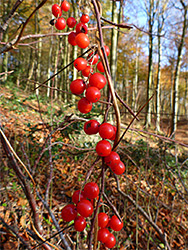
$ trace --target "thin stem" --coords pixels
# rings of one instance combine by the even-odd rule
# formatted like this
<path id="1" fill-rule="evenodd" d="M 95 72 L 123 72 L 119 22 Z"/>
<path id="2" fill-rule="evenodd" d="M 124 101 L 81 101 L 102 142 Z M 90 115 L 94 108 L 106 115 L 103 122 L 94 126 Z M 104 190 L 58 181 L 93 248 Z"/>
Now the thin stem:
<path id="1" fill-rule="evenodd" d="M 100 192 L 96 207 L 94 213 L 93 219 L 92 219 L 90 231 L 88 235 L 89 240 L 88 249 L 88 250 L 92 250 L 92 245 L 93 235 L 93 231 L 95 226 L 95 222 L 97 215 L 101 199 L 104 192 L 104 187 L 105 179 L 104 172 L 105 174 L 105 170 L 104 159 L 103 162 L 101 173 L 102 176 L 101 181 L 101 185 Z"/>
<path id="2" fill-rule="evenodd" d="M 109 64 L 107 58 L 106 52 L 104 48 L 103 33 L 102 35 L 101 21 L 100 17 L 101 17 L 99 8 L 95 0 L 93 0 L 91 1 L 94 7 L 95 12 L 97 21 L 97 24 L 99 36 L 99 48 L 98 46 L 99 54 L 100 56 L 105 69 L 106 79 L 107 77 L 108 84 L 113 101 L 113 104 L 115 112 L 116 117 L 117 127 L 116 137 L 114 143 L 116 145 L 120 137 L 120 128 L 121 120 L 120 113 L 115 94 L 114 88 L 111 77 L 110 73 L 110 69 Z M 115 146 L 114 147 L 114 151 L 116 148 L 116 146 Z"/>
<path id="3" fill-rule="evenodd" d="M 135 117 L 133 118 L 129 124 L 120 138 L 116 145 L 113 146 L 116 148 L 125 135 L 128 130 L 136 118 L 145 107 L 152 98 L 153 98 L 154 94 L 149 98 L 149 99 L 137 113 Z"/>
<path id="4" fill-rule="evenodd" d="M 74 63 L 75 59 L 72 61 L 64 67 L 49 78 L 42 83 L 42 85 L 43 85 L 52 79 L 64 70 L 70 66 Z M 94 46 L 93 46 L 90 48 L 82 54 L 79 56 L 77 57 L 81 57 L 88 53 L 88 52 L 94 48 Z M 33 91 L 34 91 L 40 87 L 41 86 L 37 86 Z"/>

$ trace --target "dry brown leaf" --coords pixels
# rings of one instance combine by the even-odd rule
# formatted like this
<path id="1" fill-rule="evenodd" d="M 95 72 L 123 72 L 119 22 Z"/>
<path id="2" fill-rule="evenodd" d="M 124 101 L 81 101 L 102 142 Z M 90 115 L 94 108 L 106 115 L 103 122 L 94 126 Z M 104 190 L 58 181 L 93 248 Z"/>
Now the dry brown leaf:
<path id="1" fill-rule="evenodd" d="M 19 197 L 17 204 L 19 206 L 24 206 L 29 202 L 27 200 L 21 197 Z"/>

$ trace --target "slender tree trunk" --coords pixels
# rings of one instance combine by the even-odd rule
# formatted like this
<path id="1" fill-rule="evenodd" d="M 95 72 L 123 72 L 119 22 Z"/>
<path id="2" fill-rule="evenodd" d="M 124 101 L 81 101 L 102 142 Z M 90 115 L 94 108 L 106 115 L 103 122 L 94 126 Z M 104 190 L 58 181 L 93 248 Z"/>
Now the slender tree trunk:
<path id="1" fill-rule="evenodd" d="M 61 41 L 59 38 L 58 41 L 55 46 L 54 59 L 54 67 L 53 67 L 55 72 L 59 71 L 58 70 L 58 63 L 59 53 L 61 46 Z M 56 77 L 52 79 L 52 84 L 57 90 L 58 88 L 61 89 L 61 80 L 59 80 L 59 76 L 56 76 Z M 54 93 L 54 97 L 55 99 L 59 98 L 60 101 L 62 97 L 62 92 L 57 93 L 59 92 L 55 90 Z"/>
<path id="2" fill-rule="evenodd" d="M 175 133 L 177 129 L 178 113 L 179 94 L 179 79 L 181 62 L 182 58 L 182 54 L 185 37 L 186 31 L 188 27 L 187 14 L 187 7 L 182 0 L 179 1 L 181 2 L 183 9 L 184 7 L 184 17 L 183 28 L 180 42 L 178 48 L 178 54 L 176 66 L 175 71 L 174 81 L 173 90 L 173 106 L 171 122 L 171 136 L 172 134 L 175 138 Z"/>
<path id="3" fill-rule="evenodd" d="M 69 76 L 70 68 L 71 67 L 68 67 L 66 73 L 67 80 L 66 81 L 66 91 L 70 91 L 70 88 L 69 88 L 71 80 L 70 82 L 70 78 Z M 71 54 L 71 47 L 68 42 L 68 36 L 67 39 L 67 64 L 69 64 L 71 59 L 70 60 Z M 71 97 L 67 94 L 65 94 L 65 103 L 68 103 L 68 99 Z"/>
<path id="4" fill-rule="evenodd" d="M 153 30 L 155 22 L 155 18 L 156 14 L 159 10 L 159 4 L 160 0 L 155 0 L 157 1 L 151 0 L 145 1 L 146 4 L 145 4 L 147 12 L 148 18 L 149 37 L 149 47 L 148 66 L 148 71 L 147 88 L 147 92 L 146 99 L 147 103 L 146 108 L 145 123 L 145 127 L 148 128 L 151 124 L 151 118 L 152 106 L 153 100 L 148 101 L 151 97 L 153 93 L 153 50 Z"/>
<path id="5" fill-rule="evenodd" d="M 3 78 L 3 82 L 6 82 L 7 81 L 8 73 L 7 75 L 8 69 L 8 60 L 9 52 L 7 52 L 3 54 L 2 65 L 2 72 L 5 72 L 5 74 Z M 5 30 L 4 37 L 3 41 L 6 43 L 8 42 L 8 32 L 6 31 Z"/>
<path id="6" fill-rule="evenodd" d="M 184 106 L 183 104 L 184 108 L 184 111 L 185 119 L 188 119 L 188 77 L 186 74 L 185 82 L 185 86 L 184 101 Z M 188 74 L 188 71 L 185 73 Z"/>
<path id="7" fill-rule="evenodd" d="M 163 25 L 161 27 L 158 19 L 158 69 L 157 76 L 156 93 L 156 131 L 159 132 L 160 132 L 160 123 L 161 115 L 160 117 L 161 107 L 161 101 L 160 103 L 161 95 L 161 81 L 160 83 L 161 75 L 161 59 L 162 55 L 161 38 L 161 33 Z"/>
<path id="8" fill-rule="evenodd" d="M 77 46 L 74 46 L 73 49 L 73 59 L 77 58 L 78 50 Z M 73 80 L 77 79 L 77 71 L 75 67 L 73 67 Z M 70 96 L 73 98 L 71 98 L 73 103 L 75 103 L 75 95 Z"/>
<path id="9" fill-rule="evenodd" d="M 1 67 L 2 71 L 0 72 L 5 72 L 5 73 L 3 77 L 2 82 L 4 82 L 4 84 L 7 80 L 8 76 L 7 71 L 8 73 L 8 66 L 9 52 L 7 52 L 3 54 L 2 62 L 2 66 Z M 1 18 L 4 21 L 10 10 L 10 7 L 11 1 L 4 1 L 1 3 L 3 10 L 3 14 Z M 5 31 L 4 30 L 2 37 L 3 35 L 3 42 L 7 43 L 9 38 L 8 31 L 8 26 Z"/>
<path id="10" fill-rule="evenodd" d="M 156 131 L 159 132 L 160 132 L 160 123 L 161 115 L 160 117 L 161 107 L 160 99 L 161 91 L 161 86 L 160 82 L 161 74 L 161 45 L 159 40 L 158 43 L 158 56 L 159 56 L 157 77 L 156 94 Z M 160 41 L 160 38 L 159 39 Z"/>
<path id="11" fill-rule="evenodd" d="M 138 37 L 137 39 L 136 52 L 135 67 L 135 74 L 133 84 L 133 89 L 132 102 L 132 106 L 133 110 L 135 110 L 136 112 L 137 108 L 137 101 L 136 101 L 138 90 L 138 74 L 139 60 L 139 56 L 138 41 Z"/>
<path id="12" fill-rule="evenodd" d="M 41 63 L 42 47 L 42 38 L 39 38 L 38 46 L 37 57 L 37 61 L 36 72 L 36 76 L 37 82 L 40 82 L 41 70 Z M 39 95 L 39 88 L 37 88 L 36 91 L 36 95 Z M 39 84 L 36 84 L 36 88 L 38 85 Z"/>
<path id="13" fill-rule="evenodd" d="M 72 4 L 73 12 L 73 16 L 76 18 L 74 19 L 78 19 L 78 15 L 77 6 L 76 2 L 73 0 L 71 0 Z M 78 54 L 78 47 L 76 46 L 72 46 L 72 56 L 71 61 L 72 61 L 77 58 Z M 71 68 L 72 66 L 71 70 L 72 68 L 72 79 L 71 79 L 72 81 L 76 79 L 77 79 L 77 71 L 76 69 L 72 64 Z M 68 95 L 68 101 L 73 101 L 71 102 L 75 103 L 75 95 Z M 87 14 L 90 14 L 88 13 L 87 12 L 86 10 L 86 13 Z M 70 45 L 69 46 L 70 48 Z"/>
<path id="14" fill-rule="evenodd" d="M 64 45 L 63 60 L 63 66 L 64 68 L 67 64 L 68 54 L 68 39 L 66 35 L 64 38 L 64 42 L 63 47 Z M 70 69 L 66 68 L 63 72 L 63 82 L 61 83 L 62 85 L 60 89 L 64 89 L 62 90 L 67 91 L 67 86 L 68 76 L 67 78 L 68 70 Z M 66 104 L 67 100 L 67 94 L 65 93 L 63 93 L 63 102 L 65 102 Z"/>
<path id="15" fill-rule="evenodd" d="M 128 73 L 128 62 L 125 62 L 124 60 L 123 65 L 122 73 L 123 81 L 122 88 L 122 92 L 124 95 L 124 99 L 127 105 L 129 104 L 129 88 Z M 126 109 L 125 112 L 127 113 Z"/>
<path id="16" fill-rule="evenodd" d="M 39 41 L 36 46 L 37 46 L 36 54 L 36 58 L 35 73 L 35 81 L 38 82 L 40 81 L 41 69 L 41 60 L 42 44 L 42 38 L 39 38 Z M 36 12 L 35 17 L 35 34 L 38 34 L 40 31 L 40 22 L 38 14 L 38 12 Z M 39 88 L 37 88 L 36 91 L 36 95 L 39 95 Z M 38 0 L 35 0 L 35 4 L 37 8 L 38 2 Z M 38 87 L 38 85 L 36 82 L 35 87 Z"/>
<path id="17" fill-rule="evenodd" d="M 50 45 L 48 57 L 48 66 L 47 73 L 47 77 L 49 80 L 51 73 L 52 58 L 52 45 L 53 37 L 51 37 L 50 40 Z M 47 96 L 49 99 L 50 95 L 50 91 L 51 93 L 50 89 L 51 85 L 51 81 L 52 80 L 48 81 Z M 55 93 L 57 92 L 56 90 Z"/>
<path id="18" fill-rule="evenodd" d="M 112 80 L 114 83 L 115 84 L 116 79 L 117 63 L 117 47 L 118 31 L 116 29 L 112 29 L 111 38 L 111 42 L 110 65 Z M 118 10 L 117 5 L 115 1 L 113 1 L 112 4 L 112 22 L 117 23 L 118 21 Z"/>
<path id="19" fill-rule="evenodd" d="M 33 75 L 34 67 L 35 61 L 34 63 L 33 56 L 33 50 L 31 47 L 30 52 L 28 66 L 27 73 L 27 77 L 25 91 L 29 90 L 30 91 L 31 82 L 30 81 Z"/>
<path id="20" fill-rule="evenodd" d="M 147 89 L 147 102 L 153 93 L 152 88 L 153 70 L 153 37 L 152 33 L 153 31 L 153 27 L 151 23 L 150 22 L 149 29 L 149 34 L 150 32 L 149 39 L 149 55 L 148 72 Z M 146 108 L 145 125 L 146 129 L 147 128 L 151 125 L 151 117 L 152 105 L 152 101 L 151 101 L 147 104 Z"/>
<path id="21" fill-rule="evenodd" d="M 171 70 L 171 86 L 170 101 L 170 108 L 172 114 L 173 106 L 173 90 L 174 76 L 174 64 L 172 61 Z"/>

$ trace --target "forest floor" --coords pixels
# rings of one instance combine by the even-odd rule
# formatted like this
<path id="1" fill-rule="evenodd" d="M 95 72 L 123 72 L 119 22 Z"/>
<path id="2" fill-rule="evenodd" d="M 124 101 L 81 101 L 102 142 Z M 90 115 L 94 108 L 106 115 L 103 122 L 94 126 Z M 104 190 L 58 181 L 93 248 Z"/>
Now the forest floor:
<path id="1" fill-rule="evenodd" d="M 187 179 L 188 167 L 188 121 L 182 120 L 178 122 L 178 127 L 174 141 L 168 138 L 163 138 L 168 134 L 169 126 L 169 118 L 161 121 L 161 134 L 155 136 L 154 123 L 148 131 L 144 130 L 142 119 L 133 124 L 121 144 L 118 151 L 126 167 L 126 173 L 120 179 L 120 184 L 123 191 L 134 199 L 137 204 L 146 211 L 160 229 L 166 233 L 168 242 L 172 250 L 181 249 L 188 249 L 188 191 L 188 183 Z M 54 128 L 51 124 L 63 122 L 74 112 L 74 107 L 62 107 L 55 103 L 49 103 L 48 100 L 36 99 L 35 95 L 28 95 L 23 91 L 17 89 L 0 86 L 0 124 L 7 138 L 23 162 L 27 162 L 27 167 L 31 170 L 48 135 Z M 51 208 L 61 227 L 65 229 L 65 233 L 67 240 L 73 249 L 86 250 L 86 232 L 76 235 L 72 229 L 66 229 L 66 225 L 59 217 L 62 208 L 66 203 L 71 201 L 73 191 L 82 187 L 86 175 L 95 156 L 92 150 L 97 139 L 93 137 L 88 146 L 84 140 L 88 139 L 80 130 L 80 125 L 76 123 L 67 127 L 64 132 L 56 131 L 52 136 L 52 143 L 63 141 L 63 145 L 55 147 L 52 152 L 53 157 L 54 177 L 51 186 L 49 202 Z M 142 212 L 138 212 L 133 203 L 119 198 L 116 188 L 117 184 L 109 171 L 106 175 L 106 192 L 122 217 L 126 226 L 121 233 L 116 233 L 117 243 L 116 248 L 121 250 L 130 249 L 165 249 L 165 245 L 157 232 L 143 215 Z M 9 168 L 9 164 L 2 147 L 0 147 L 0 158 L 2 159 L 0 177 L 2 183 L 1 190 L 0 217 L 9 225 L 15 228 L 23 239 L 33 246 L 37 245 L 36 241 L 27 230 L 30 226 L 29 204 L 22 192 L 21 188 L 13 171 Z M 46 195 L 46 184 L 49 178 L 49 154 L 45 154 L 38 164 L 34 177 L 41 194 Z M 4 250 L 15 249 L 24 249 L 14 233 L 5 226 L 0 226 L 0 249 Z M 44 209 L 42 202 L 38 201 L 38 205 L 43 217 L 44 237 L 49 237 L 57 232 L 48 213 Z M 131 118 L 123 117 L 122 127 L 127 126 Z M 78 153 L 84 144 L 88 150 L 83 154 Z M 101 173 L 98 164 L 93 178 Z M 58 246 L 58 239 L 54 238 L 50 241 Z M 102 244 L 98 249 L 106 249 Z"/>

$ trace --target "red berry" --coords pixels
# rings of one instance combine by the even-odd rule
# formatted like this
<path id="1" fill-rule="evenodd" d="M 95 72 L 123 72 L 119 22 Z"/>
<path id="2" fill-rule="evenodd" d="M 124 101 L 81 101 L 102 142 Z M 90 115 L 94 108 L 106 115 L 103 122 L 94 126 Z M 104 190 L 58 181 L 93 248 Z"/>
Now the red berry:
<path id="1" fill-rule="evenodd" d="M 93 199 L 97 197 L 99 194 L 99 188 L 97 184 L 98 183 L 93 182 L 89 182 L 91 183 L 87 183 L 84 188 L 84 196 L 89 199 Z"/>
<path id="2" fill-rule="evenodd" d="M 68 40 L 69 44 L 73 45 L 71 46 L 76 46 L 77 44 L 75 39 L 76 37 L 76 33 L 75 32 L 71 32 L 68 36 Z"/>
<path id="3" fill-rule="evenodd" d="M 84 125 L 84 129 L 85 133 L 89 135 L 96 134 L 98 133 L 100 124 L 98 121 L 94 120 L 89 120 L 91 121 L 87 121 Z"/>
<path id="4" fill-rule="evenodd" d="M 86 77 L 89 77 L 93 72 L 93 68 L 92 70 L 91 66 L 87 66 L 83 71 L 82 69 L 82 75 Z"/>
<path id="5" fill-rule="evenodd" d="M 98 88 L 94 87 L 90 86 L 92 87 L 88 87 L 86 90 L 86 93 L 85 94 L 87 99 L 93 103 L 97 102 L 100 98 L 101 96 L 100 90 Z"/>
<path id="6" fill-rule="evenodd" d="M 60 17 L 62 15 L 62 11 L 60 6 L 58 4 L 54 4 L 53 6 L 52 4 L 52 14 L 56 17 Z"/>
<path id="7" fill-rule="evenodd" d="M 70 89 L 72 93 L 78 95 L 83 93 L 86 88 L 86 86 L 85 82 L 81 79 L 77 79 L 73 81 L 72 81 L 70 85 Z"/>
<path id="8" fill-rule="evenodd" d="M 110 223 L 109 224 L 110 228 L 114 230 L 115 231 L 120 231 L 123 227 L 123 222 L 119 220 L 117 216 L 115 215 L 114 214 L 110 220 Z"/>
<path id="9" fill-rule="evenodd" d="M 72 202 L 76 204 L 81 200 L 85 198 L 83 193 L 84 192 L 80 190 L 76 190 L 73 194 L 72 197 Z"/>
<path id="10" fill-rule="evenodd" d="M 110 234 L 109 230 L 105 228 L 102 228 L 98 230 L 98 241 L 102 241 L 100 242 L 105 243 L 107 241 Z"/>
<path id="11" fill-rule="evenodd" d="M 104 47 L 107 57 L 110 53 L 110 50 L 108 46 L 105 45 Z"/>
<path id="12" fill-rule="evenodd" d="M 102 73 L 106 72 L 105 71 L 102 63 L 101 60 L 97 65 L 97 69 Z"/>
<path id="13" fill-rule="evenodd" d="M 87 67 L 87 63 L 86 59 L 80 57 L 78 58 L 74 61 L 74 67 L 78 70 L 83 70 Z"/>
<path id="14" fill-rule="evenodd" d="M 106 164 L 111 167 L 114 166 L 120 162 L 120 158 L 118 154 L 116 152 L 112 151 L 106 158 L 105 156 L 105 160 L 104 158 Z"/>
<path id="15" fill-rule="evenodd" d="M 87 59 L 88 57 L 88 62 L 92 65 L 96 64 L 97 63 L 99 58 L 98 54 L 94 54 L 92 51 L 88 56 Z"/>
<path id="16" fill-rule="evenodd" d="M 114 125 L 113 127 L 114 131 L 114 134 L 112 138 L 109 139 L 111 140 L 115 140 L 116 136 L 117 129 Z"/>
<path id="17" fill-rule="evenodd" d="M 90 43 L 89 39 L 87 35 L 83 33 L 79 33 L 78 36 L 77 34 L 75 40 L 78 46 L 83 49 L 87 47 L 88 47 L 89 43 Z"/>
<path id="18" fill-rule="evenodd" d="M 84 97 L 83 98 L 79 100 L 78 105 L 78 109 L 80 112 L 85 114 L 90 112 L 92 108 L 92 103 L 89 101 Z"/>
<path id="19" fill-rule="evenodd" d="M 78 23 L 76 26 L 76 32 L 77 34 L 82 33 L 88 34 L 86 33 L 88 33 L 88 29 L 86 25 L 83 23 Z"/>
<path id="20" fill-rule="evenodd" d="M 66 22 L 64 18 L 58 18 L 55 24 L 55 27 L 59 30 L 63 30 L 66 26 Z"/>
<path id="21" fill-rule="evenodd" d="M 80 232 L 84 230 L 86 226 L 86 221 L 84 217 L 82 216 L 78 216 L 74 221 L 74 226 L 75 230 Z"/>
<path id="22" fill-rule="evenodd" d="M 61 9 L 66 12 L 70 9 L 70 4 L 65 0 L 64 0 L 61 5 Z"/>
<path id="23" fill-rule="evenodd" d="M 108 238 L 106 242 L 105 240 L 105 246 L 109 248 L 113 248 L 114 247 L 116 243 L 116 239 L 114 235 L 111 233 L 109 233 L 109 237 Z"/>
<path id="24" fill-rule="evenodd" d="M 81 22 L 84 23 L 88 23 L 90 19 L 88 15 L 87 14 L 83 14 L 80 19 Z"/>
<path id="25" fill-rule="evenodd" d="M 73 28 L 76 24 L 76 21 L 74 17 L 69 17 L 66 22 L 69 28 Z"/>
<path id="26" fill-rule="evenodd" d="M 69 204 L 67 205 L 62 209 L 61 214 L 63 220 L 67 222 L 69 222 L 75 219 L 77 215 L 76 206 L 72 204 Z"/>
<path id="27" fill-rule="evenodd" d="M 113 171 L 113 173 L 117 174 L 115 175 L 120 175 L 124 173 L 125 171 L 125 166 L 123 162 L 121 160 L 119 163 L 114 165 L 110 166 L 112 171 Z"/>
<path id="28" fill-rule="evenodd" d="M 109 142 L 106 140 L 102 140 L 98 142 L 96 146 L 96 151 L 98 155 L 103 157 L 108 156 L 111 152 L 111 146 L 110 142 Z"/>
<path id="29" fill-rule="evenodd" d="M 112 125 L 108 123 L 104 123 L 100 125 L 99 132 L 100 136 L 104 139 L 108 139 L 112 138 L 112 137 L 114 134 L 114 130 Z"/>
<path id="30" fill-rule="evenodd" d="M 89 84 L 92 86 L 99 88 L 97 89 L 102 89 L 106 84 L 106 78 L 101 74 L 97 72 L 90 76 L 89 80 Z"/>
<path id="31" fill-rule="evenodd" d="M 77 206 L 77 210 L 80 215 L 84 217 L 88 217 L 92 215 L 93 211 L 93 206 L 89 200 L 85 199 L 81 200 L 80 202 L 78 202 Z"/>
<path id="32" fill-rule="evenodd" d="M 108 215 L 106 213 L 102 212 L 98 214 L 98 225 L 100 228 L 104 228 L 108 225 L 109 219 Z"/>

